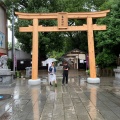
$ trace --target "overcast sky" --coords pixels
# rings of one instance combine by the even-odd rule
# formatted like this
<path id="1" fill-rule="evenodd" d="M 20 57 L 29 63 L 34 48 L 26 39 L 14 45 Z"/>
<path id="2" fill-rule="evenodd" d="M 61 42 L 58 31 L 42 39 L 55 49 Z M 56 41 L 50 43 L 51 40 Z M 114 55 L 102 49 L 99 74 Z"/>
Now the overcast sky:
<path id="1" fill-rule="evenodd" d="M 9 27 L 8 28 L 8 42 L 12 42 L 12 32 Z M 10 25 L 11 25 L 10 21 L 8 19 L 8 26 Z M 16 38 L 14 38 L 15 42 L 17 41 Z"/>

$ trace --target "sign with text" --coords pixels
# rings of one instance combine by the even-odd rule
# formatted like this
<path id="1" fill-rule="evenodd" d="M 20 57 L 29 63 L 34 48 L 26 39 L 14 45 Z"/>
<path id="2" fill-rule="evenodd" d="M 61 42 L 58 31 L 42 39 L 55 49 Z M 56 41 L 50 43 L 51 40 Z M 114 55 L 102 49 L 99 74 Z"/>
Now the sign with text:
<path id="1" fill-rule="evenodd" d="M 59 12 L 61 13 L 58 13 L 58 28 L 60 29 L 64 28 L 67 29 L 68 25 L 68 20 L 67 13 L 63 12 Z"/>
<path id="2" fill-rule="evenodd" d="M 0 33 L 0 48 L 4 48 L 5 50 L 5 36 L 1 31 Z"/>

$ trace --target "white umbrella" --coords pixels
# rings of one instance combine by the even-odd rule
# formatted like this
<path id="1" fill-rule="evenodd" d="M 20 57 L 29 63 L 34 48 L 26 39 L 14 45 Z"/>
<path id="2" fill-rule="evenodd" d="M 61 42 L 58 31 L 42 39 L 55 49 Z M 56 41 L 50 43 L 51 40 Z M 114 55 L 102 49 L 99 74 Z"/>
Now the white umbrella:
<path id="1" fill-rule="evenodd" d="M 51 63 L 57 61 L 55 58 L 49 58 L 44 61 L 47 63 Z"/>
<path id="2" fill-rule="evenodd" d="M 50 65 L 51 67 L 51 63 L 57 61 L 55 58 L 49 58 L 44 61 L 48 64 L 48 72 L 49 70 Z"/>

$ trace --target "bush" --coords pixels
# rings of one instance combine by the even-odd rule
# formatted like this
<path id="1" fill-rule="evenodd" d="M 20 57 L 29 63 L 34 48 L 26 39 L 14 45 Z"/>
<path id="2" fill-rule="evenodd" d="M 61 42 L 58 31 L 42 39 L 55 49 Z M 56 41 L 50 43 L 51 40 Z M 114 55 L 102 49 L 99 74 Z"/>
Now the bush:
<path id="1" fill-rule="evenodd" d="M 86 70 L 86 72 L 89 76 L 90 74 L 90 70 Z"/>
<path id="2" fill-rule="evenodd" d="M 97 64 L 98 65 L 102 68 L 110 67 L 111 66 L 115 66 L 116 62 L 117 56 L 116 56 L 113 54 L 109 52 L 105 51 L 104 51 L 100 53 L 96 56 L 96 60 Z"/>

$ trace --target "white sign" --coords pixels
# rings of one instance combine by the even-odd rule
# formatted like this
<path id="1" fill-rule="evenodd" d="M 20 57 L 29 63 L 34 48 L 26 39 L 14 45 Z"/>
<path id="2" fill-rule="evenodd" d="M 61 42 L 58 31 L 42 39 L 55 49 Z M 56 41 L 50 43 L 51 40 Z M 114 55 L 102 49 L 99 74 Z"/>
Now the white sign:
<path id="1" fill-rule="evenodd" d="M 80 60 L 80 63 L 84 63 L 84 60 Z"/>
<path id="2" fill-rule="evenodd" d="M 5 36 L 1 31 L 0 33 L 0 48 L 4 48 L 5 50 Z"/>
<path id="3" fill-rule="evenodd" d="M 46 62 L 44 61 L 42 61 L 42 66 L 46 66 Z"/>

